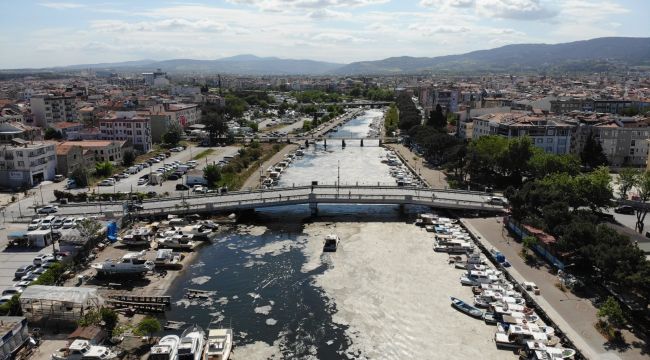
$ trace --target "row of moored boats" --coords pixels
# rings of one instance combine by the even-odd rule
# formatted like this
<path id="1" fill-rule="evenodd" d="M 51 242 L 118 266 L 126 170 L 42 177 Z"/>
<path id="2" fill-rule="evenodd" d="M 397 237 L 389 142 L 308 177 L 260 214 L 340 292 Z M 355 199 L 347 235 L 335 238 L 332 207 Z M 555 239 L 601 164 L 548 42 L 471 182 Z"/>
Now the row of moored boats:
<path id="1" fill-rule="evenodd" d="M 381 155 L 381 162 L 389 166 L 389 171 L 390 175 L 394 178 L 397 186 L 420 186 L 422 185 L 419 179 L 408 169 L 394 152 L 394 151 L 386 149 L 385 154 Z"/>
<path id="2" fill-rule="evenodd" d="M 278 183 L 282 175 L 295 159 L 304 156 L 304 146 L 300 146 L 300 148 L 291 153 L 285 155 L 283 159 L 277 163 L 269 167 L 266 172 L 262 177 L 261 182 L 261 188 L 266 189 L 271 188 L 278 185 Z"/>
<path id="3" fill-rule="evenodd" d="M 572 359 L 576 352 L 572 349 L 560 347 L 560 340 L 555 334 L 555 329 L 545 324 L 532 307 L 528 306 L 526 299 L 504 275 L 502 271 L 495 269 L 476 248 L 470 235 L 456 220 L 439 216 L 435 214 L 421 214 L 415 224 L 425 227 L 429 231 L 434 233 L 434 251 L 449 253 L 449 262 L 462 271 L 459 281 L 462 285 L 472 287 L 473 300 L 469 302 L 451 296 L 451 306 L 468 315 L 482 320 L 487 324 L 496 326 L 494 340 L 498 348 L 518 350 L 523 359 Z"/>

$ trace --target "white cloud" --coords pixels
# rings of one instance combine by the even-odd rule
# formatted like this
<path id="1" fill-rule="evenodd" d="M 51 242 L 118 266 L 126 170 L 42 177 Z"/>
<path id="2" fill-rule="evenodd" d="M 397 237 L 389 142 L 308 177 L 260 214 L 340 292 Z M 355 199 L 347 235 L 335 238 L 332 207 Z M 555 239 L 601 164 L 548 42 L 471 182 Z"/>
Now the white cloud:
<path id="1" fill-rule="evenodd" d="M 315 19 L 348 19 L 352 16 L 349 13 L 341 12 L 328 9 L 316 9 L 308 14 L 309 17 Z"/>
<path id="2" fill-rule="evenodd" d="M 551 18 L 555 17 L 559 12 L 546 4 L 543 4 L 541 0 L 480 0 L 476 2 L 477 12 L 486 16 L 509 19 L 522 20 L 535 20 Z"/>
<path id="3" fill-rule="evenodd" d="M 227 0 L 227 2 L 235 4 L 252 5 L 264 10 L 271 9 L 303 8 L 315 8 L 344 7 L 351 8 L 382 4 L 391 0 Z"/>
<path id="4" fill-rule="evenodd" d="M 78 3 L 64 2 L 45 2 L 43 3 L 39 3 L 39 5 L 45 7 L 55 9 L 69 9 L 82 8 L 86 6 L 86 5 Z"/>
<path id="5" fill-rule="evenodd" d="M 476 0 L 422 0 L 418 3 L 424 7 L 446 7 L 467 8 L 472 8 L 475 4 Z"/>
<path id="6" fill-rule="evenodd" d="M 372 40 L 364 38 L 345 33 L 321 33 L 316 35 L 311 38 L 312 40 L 320 42 L 337 43 L 348 43 L 346 44 L 355 43 L 360 43 L 369 42 Z"/>

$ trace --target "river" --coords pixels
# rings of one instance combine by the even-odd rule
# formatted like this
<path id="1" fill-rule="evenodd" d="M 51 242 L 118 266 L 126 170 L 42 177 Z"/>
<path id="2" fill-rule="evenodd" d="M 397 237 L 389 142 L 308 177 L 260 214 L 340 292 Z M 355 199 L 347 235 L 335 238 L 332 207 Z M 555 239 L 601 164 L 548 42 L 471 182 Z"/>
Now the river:
<path id="1" fill-rule="evenodd" d="M 496 350 L 492 341 L 493 329 L 457 312 L 449 307 L 449 296 L 470 296 L 471 292 L 458 284 L 459 272 L 446 263 L 446 257 L 433 252 L 431 235 L 409 223 L 415 213 L 424 209 L 410 209 L 402 215 L 396 206 L 320 205 L 318 217 L 312 218 L 306 205 L 259 210 L 213 243 L 200 249 L 194 264 L 181 274 L 170 291 L 175 306 L 168 319 L 197 323 L 205 328 L 210 321 L 220 321 L 223 326 L 232 326 L 235 333 L 234 359 L 359 359 L 514 358 Z M 357 140 L 346 140 L 346 147 L 342 148 L 340 138 L 363 137 L 382 114 L 381 110 L 368 110 L 341 127 L 327 142 L 310 146 L 283 174 L 280 186 L 305 185 L 317 180 L 320 184 L 395 184 L 388 167 L 380 161 L 385 150 L 377 145 L 377 140 L 366 140 L 362 148 Z M 329 233 L 337 233 L 343 240 L 336 253 L 322 253 L 323 238 Z M 210 300 L 189 300 L 184 297 L 185 287 L 213 291 Z"/>

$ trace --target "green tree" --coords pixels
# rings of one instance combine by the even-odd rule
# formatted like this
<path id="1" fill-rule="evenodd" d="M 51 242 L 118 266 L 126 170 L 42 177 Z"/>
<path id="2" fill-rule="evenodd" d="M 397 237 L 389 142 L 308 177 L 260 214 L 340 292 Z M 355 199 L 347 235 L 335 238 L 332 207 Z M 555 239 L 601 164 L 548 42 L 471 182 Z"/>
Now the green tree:
<path id="1" fill-rule="evenodd" d="M 99 311 L 92 310 L 88 310 L 77 322 L 78 325 L 82 327 L 92 326 L 95 325 L 99 325 L 102 320 Z"/>
<path id="2" fill-rule="evenodd" d="M 17 295 L 13 295 L 9 301 L 1 305 L 0 306 L 0 316 L 22 316 L 22 309 L 20 303 L 20 294 L 15 294 Z"/>
<path id="3" fill-rule="evenodd" d="M 135 154 L 133 150 L 126 150 L 124 153 L 122 160 L 123 161 L 123 165 L 128 167 L 134 164 L 136 158 Z"/>
<path id="4" fill-rule="evenodd" d="M 179 143 L 182 137 L 183 130 L 178 122 L 172 122 L 167 130 L 163 136 L 163 141 L 167 146 L 174 147 Z"/>
<path id="5" fill-rule="evenodd" d="M 94 219 L 86 218 L 81 221 L 77 223 L 77 230 L 83 238 L 87 239 L 91 239 L 97 236 L 99 232 L 102 228 L 102 224 L 98 221 Z"/>
<path id="6" fill-rule="evenodd" d="M 350 91 L 350 95 L 356 98 L 360 97 L 362 93 L 362 91 L 360 87 L 358 86 L 356 86 Z"/>
<path id="7" fill-rule="evenodd" d="M 47 128 L 44 133 L 44 139 L 47 140 L 57 140 L 62 139 L 62 134 L 56 130 L 52 128 Z"/>
<path id="8" fill-rule="evenodd" d="M 527 236 L 522 239 L 522 244 L 524 253 L 527 255 L 529 250 L 532 250 L 534 246 L 538 244 L 538 239 L 532 236 Z"/>
<path id="9" fill-rule="evenodd" d="M 231 119 L 241 118 L 244 112 L 248 109 L 248 105 L 246 101 L 232 94 L 227 94 L 225 97 L 226 106 L 225 104 L 225 115 Z"/>
<path id="10" fill-rule="evenodd" d="M 618 327 L 624 324 L 625 320 L 622 309 L 619 304 L 613 296 L 609 296 L 605 302 L 601 306 L 598 310 L 597 315 L 599 317 L 608 319 L 606 320 L 613 325 Z"/>
<path id="11" fill-rule="evenodd" d="M 228 131 L 228 127 L 227 122 L 223 115 L 219 112 L 215 111 L 211 111 L 207 112 L 204 112 L 201 119 L 201 123 L 205 125 L 209 135 L 210 145 L 216 144 L 216 138 L 222 138 Z"/>
<path id="12" fill-rule="evenodd" d="M 106 328 L 110 331 L 117 325 L 118 321 L 118 316 L 117 312 L 110 308 L 104 307 L 102 307 L 99 312 L 102 322 L 104 322 Z"/>
<path id="13" fill-rule="evenodd" d="M 442 107 L 438 104 L 435 109 L 430 112 L 429 117 L 427 124 L 428 126 L 432 126 L 436 128 L 445 128 L 447 125 L 447 121 L 446 117 L 443 112 Z"/>
<path id="14" fill-rule="evenodd" d="M 602 147 L 601 143 L 597 140 L 592 132 L 590 132 L 586 140 L 583 148 L 580 153 L 581 162 L 585 166 L 589 168 L 595 168 L 603 165 L 607 165 L 607 159 Z"/>
<path id="15" fill-rule="evenodd" d="M 221 178 L 221 169 L 216 165 L 214 165 L 210 164 L 212 165 L 207 165 L 203 170 L 204 174 L 204 178 L 205 178 L 207 182 L 209 187 L 215 187 Z"/>
<path id="16" fill-rule="evenodd" d="M 541 148 L 534 147 L 532 156 L 528 162 L 527 166 L 531 177 L 539 179 L 543 178 L 548 175 L 558 173 L 566 173 L 573 176 L 580 172 L 580 161 L 575 155 L 558 155 L 544 152 Z"/>
<path id="17" fill-rule="evenodd" d="M 387 136 L 392 136 L 394 132 L 398 129 L 399 119 L 397 108 L 395 104 L 391 104 L 385 116 L 384 125 L 386 132 Z"/>
<path id="18" fill-rule="evenodd" d="M 289 105 L 287 101 L 285 99 L 278 107 L 278 113 L 280 116 L 284 115 L 289 108 Z"/>
<path id="19" fill-rule="evenodd" d="M 138 324 L 136 328 L 136 333 L 142 335 L 147 335 L 150 340 L 154 333 L 161 331 L 162 327 L 160 323 L 155 317 L 148 316 L 141 320 Z"/>
<path id="20" fill-rule="evenodd" d="M 619 194 L 621 199 L 627 199 L 627 195 L 628 191 L 632 189 L 639 180 L 640 173 L 637 169 L 631 168 L 624 168 L 619 172 L 619 176 L 617 182 L 619 186 Z"/>
<path id="21" fill-rule="evenodd" d="M 529 161 L 533 155 L 534 149 L 531 139 L 527 136 L 523 136 L 512 139 L 508 141 L 506 149 L 501 154 L 498 161 L 502 170 L 502 174 L 509 177 L 510 179 L 508 183 L 515 186 L 521 186 L 523 173 L 527 170 Z"/>
<path id="22" fill-rule="evenodd" d="M 70 179 L 74 180 L 77 186 L 80 187 L 84 187 L 88 186 L 88 174 L 86 169 L 82 167 L 78 167 L 80 168 L 74 169 L 70 175 Z"/>
<path id="23" fill-rule="evenodd" d="M 104 177 L 109 176 L 112 174 L 113 170 L 113 165 L 110 161 L 106 161 L 104 162 L 99 162 L 95 164 L 95 172 L 97 176 Z"/>

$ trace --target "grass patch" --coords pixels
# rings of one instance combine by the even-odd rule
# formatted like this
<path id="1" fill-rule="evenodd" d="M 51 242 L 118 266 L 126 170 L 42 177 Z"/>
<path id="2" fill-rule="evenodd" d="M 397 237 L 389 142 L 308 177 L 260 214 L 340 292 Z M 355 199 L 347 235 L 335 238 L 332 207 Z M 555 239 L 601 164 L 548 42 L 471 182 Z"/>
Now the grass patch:
<path id="1" fill-rule="evenodd" d="M 195 156 L 194 155 L 194 160 L 197 160 L 206 157 L 211 154 L 215 152 L 215 150 L 210 148 L 202 151 Z"/>

